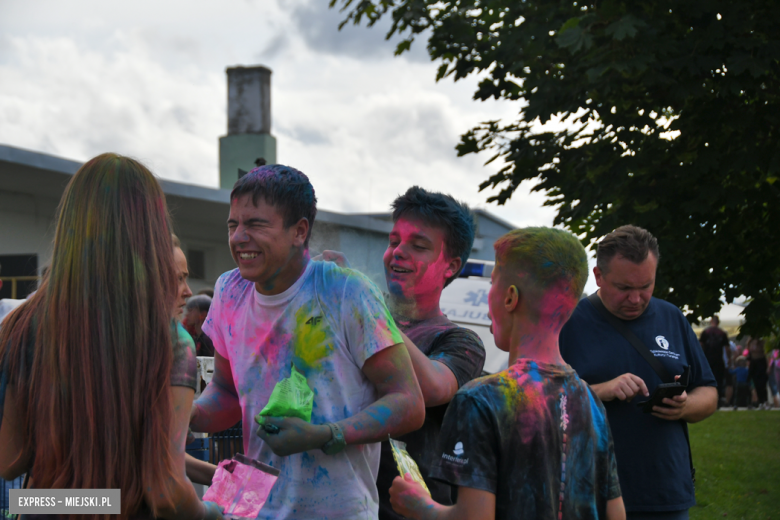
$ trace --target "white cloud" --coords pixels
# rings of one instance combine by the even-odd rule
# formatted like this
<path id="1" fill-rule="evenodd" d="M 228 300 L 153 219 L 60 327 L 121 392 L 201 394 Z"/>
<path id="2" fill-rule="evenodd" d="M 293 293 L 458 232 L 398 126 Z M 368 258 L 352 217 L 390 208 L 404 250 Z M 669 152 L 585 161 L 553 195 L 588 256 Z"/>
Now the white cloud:
<path id="1" fill-rule="evenodd" d="M 224 87 L 219 73 L 203 78 L 196 69 L 179 70 L 174 75 L 152 60 L 136 36 L 118 32 L 112 40 L 114 50 L 107 53 L 85 47 L 66 37 L 6 37 L 4 45 L 15 58 L 0 64 L 0 89 L 0 115 L 6 122 L 0 129 L 0 142 L 80 160 L 108 151 L 134 156 L 147 162 L 160 176 L 190 182 L 203 182 L 210 171 L 218 167 L 211 134 L 224 118 L 224 107 L 217 102 Z M 200 99 L 213 99 L 212 103 L 202 103 Z"/>
<path id="2" fill-rule="evenodd" d="M 218 176 L 218 137 L 226 133 L 226 66 L 263 64 L 272 68 L 273 131 L 278 141 L 278 159 L 306 171 L 316 187 L 322 208 L 347 212 L 386 211 L 392 199 L 413 183 L 448 193 L 519 225 L 551 224 L 554 210 L 542 207 L 544 198 L 522 186 L 506 206 L 486 205 L 487 192 L 478 193 L 478 185 L 499 167 L 482 165 L 488 156 L 457 158 L 454 148 L 461 134 L 483 120 L 513 117 L 519 104 L 471 101 L 476 80 L 434 82 L 436 66 L 427 60 L 422 40 L 416 43 L 411 54 L 393 58 L 394 43 L 383 40 L 387 25 L 371 28 L 346 26 L 340 34 L 336 28 L 343 15 L 324 9 L 325 1 L 289 1 L 157 2 L 109 3 L 91 0 L 69 2 L 5 0 L 0 7 L 0 138 L 0 142 L 80 160 L 111 150 L 138 157 L 164 178 L 216 187 Z"/>

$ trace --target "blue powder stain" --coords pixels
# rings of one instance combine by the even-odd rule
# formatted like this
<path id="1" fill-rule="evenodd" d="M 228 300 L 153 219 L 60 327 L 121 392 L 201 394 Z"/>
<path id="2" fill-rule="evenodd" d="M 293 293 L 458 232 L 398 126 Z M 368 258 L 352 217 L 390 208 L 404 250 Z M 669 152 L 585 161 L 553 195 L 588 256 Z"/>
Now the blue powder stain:
<path id="1" fill-rule="evenodd" d="M 310 482 L 315 486 L 321 484 L 323 479 L 329 479 L 329 473 L 326 468 L 322 467 L 323 466 L 318 466 L 314 477 Z"/>
<path id="2" fill-rule="evenodd" d="M 307 453 L 308 452 L 303 452 L 302 454 L 302 458 L 301 467 L 304 468 L 312 467 L 315 461 L 315 458 Z"/>
<path id="3" fill-rule="evenodd" d="M 538 372 L 538 366 L 535 362 L 529 363 L 529 368 L 528 373 L 532 380 L 538 383 L 543 381 L 542 375 Z"/>
<path id="4" fill-rule="evenodd" d="M 601 451 L 606 451 L 608 447 L 608 439 L 605 418 L 592 396 L 589 396 L 591 411 L 592 424 L 598 439 L 598 449 Z"/>
<path id="5" fill-rule="evenodd" d="M 392 415 L 392 411 L 386 406 L 381 405 L 371 409 L 367 409 L 365 410 L 368 414 L 372 418 L 383 425 L 385 425 Z"/>

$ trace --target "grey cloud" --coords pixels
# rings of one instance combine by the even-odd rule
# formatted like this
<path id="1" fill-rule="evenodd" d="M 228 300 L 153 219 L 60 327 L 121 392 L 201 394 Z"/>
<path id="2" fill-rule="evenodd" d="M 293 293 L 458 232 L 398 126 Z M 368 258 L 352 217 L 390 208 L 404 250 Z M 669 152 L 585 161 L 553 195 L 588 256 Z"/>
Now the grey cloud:
<path id="1" fill-rule="evenodd" d="M 454 147 L 457 140 L 457 135 L 450 118 L 440 106 L 419 101 L 414 104 L 410 103 L 406 105 L 389 105 L 378 107 L 371 111 L 366 119 L 372 122 L 370 130 L 376 143 L 391 143 L 401 147 L 409 155 L 423 161 L 433 156 L 451 158 L 455 157 Z"/>
<path id="2" fill-rule="evenodd" d="M 347 56 L 358 59 L 393 59 L 395 47 L 400 39 L 396 37 L 388 41 L 385 37 L 391 26 L 391 18 L 387 16 L 370 29 L 364 25 L 358 26 L 349 23 L 339 30 L 339 25 L 347 15 L 340 11 L 338 5 L 332 9 L 328 8 L 328 2 L 323 0 L 313 0 L 305 4 L 296 5 L 291 13 L 298 32 L 313 51 L 330 54 Z M 413 44 L 411 50 L 403 55 L 405 59 L 416 61 L 429 61 L 423 42 L 428 39 L 421 39 Z"/>
<path id="3" fill-rule="evenodd" d="M 297 126 L 298 127 L 286 127 L 282 125 L 279 129 L 280 135 L 286 135 L 301 142 L 305 145 L 312 146 L 324 145 L 327 146 L 333 144 L 330 136 L 326 133 L 313 128 Z"/>
<path id="4" fill-rule="evenodd" d="M 283 33 L 279 33 L 270 40 L 263 49 L 263 50 L 255 54 L 255 60 L 260 61 L 271 60 L 275 58 L 290 47 L 290 41 L 288 36 Z"/>

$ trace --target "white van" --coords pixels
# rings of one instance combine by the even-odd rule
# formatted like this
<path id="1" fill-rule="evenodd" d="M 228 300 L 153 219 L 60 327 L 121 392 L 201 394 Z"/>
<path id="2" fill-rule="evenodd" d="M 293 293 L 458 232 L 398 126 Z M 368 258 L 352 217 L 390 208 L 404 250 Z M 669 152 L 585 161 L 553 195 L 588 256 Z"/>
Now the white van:
<path id="1" fill-rule="evenodd" d="M 491 323 L 488 314 L 488 293 L 490 289 L 490 278 L 495 262 L 476 260 L 469 260 L 458 278 L 443 290 L 440 301 L 441 310 L 450 320 L 460 326 L 474 331 L 483 342 L 486 352 L 484 371 L 491 374 L 505 369 L 508 365 L 508 353 L 502 351 L 497 348 L 489 328 Z"/>

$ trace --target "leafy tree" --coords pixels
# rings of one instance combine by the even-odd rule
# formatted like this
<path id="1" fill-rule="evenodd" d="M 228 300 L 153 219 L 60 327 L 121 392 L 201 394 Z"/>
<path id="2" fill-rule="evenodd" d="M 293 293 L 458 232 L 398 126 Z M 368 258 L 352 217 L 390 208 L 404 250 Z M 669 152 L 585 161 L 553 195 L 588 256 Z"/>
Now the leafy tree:
<path id="1" fill-rule="evenodd" d="M 516 101 L 521 108 L 515 121 L 488 121 L 465 133 L 456 148 L 460 156 L 489 149 L 504 166 L 479 186 L 500 190 L 487 200 L 505 204 L 523 180 L 536 180 L 534 189 L 546 192 L 546 204 L 558 208 L 555 223 L 564 225 L 589 245 L 621 224 L 632 223 L 648 229 L 659 239 L 662 255 L 655 294 L 690 310 L 689 319 L 717 313 L 722 295 L 729 301 L 743 294 L 751 299 L 742 333 L 765 335 L 780 318 L 780 183 L 780 3 L 775 0 L 664 0 L 630 1 L 434 0 L 331 0 L 346 13 L 345 22 L 374 24 L 389 13 L 393 24 L 387 36 L 402 35 L 395 54 L 406 51 L 416 36 L 426 37 L 430 59 L 441 62 L 436 80 L 452 76 L 456 81 L 475 73 L 481 80 L 473 98 Z M 551 130 L 548 122 L 566 122 Z"/>

